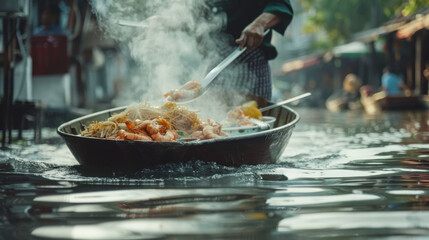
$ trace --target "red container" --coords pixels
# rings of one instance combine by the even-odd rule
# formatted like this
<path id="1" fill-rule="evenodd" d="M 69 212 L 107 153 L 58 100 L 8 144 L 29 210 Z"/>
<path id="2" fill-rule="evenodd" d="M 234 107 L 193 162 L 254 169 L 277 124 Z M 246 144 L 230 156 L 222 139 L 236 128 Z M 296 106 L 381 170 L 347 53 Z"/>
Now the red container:
<path id="1" fill-rule="evenodd" d="M 31 37 L 31 55 L 33 63 L 33 67 L 32 72 L 34 76 L 43 75 L 49 75 L 64 74 L 69 72 L 69 57 L 67 51 L 67 46 L 68 40 L 67 36 L 63 35 L 57 35 L 53 36 L 35 36 Z"/>

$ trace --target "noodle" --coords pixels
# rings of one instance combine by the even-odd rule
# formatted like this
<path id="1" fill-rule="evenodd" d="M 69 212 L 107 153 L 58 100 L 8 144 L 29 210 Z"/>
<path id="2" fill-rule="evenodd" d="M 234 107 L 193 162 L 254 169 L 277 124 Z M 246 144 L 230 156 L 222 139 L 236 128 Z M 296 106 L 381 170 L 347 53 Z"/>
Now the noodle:
<path id="1" fill-rule="evenodd" d="M 93 123 L 86 127 L 85 126 L 85 130 L 81 132 L 82 137 L 83 136 L 93 137 L 104 138 L 112 138 L 116 137 L 119 129 L 118 128 L 118 124 L 115 122 L 109 121 L 105 121 L 103 122 L 97 122 Z"/>
<path id="2" fill-rule="evenodd" d="M 196 131 L 203 131 L 207 124 L 203 124 L 194 111 L 190 111 L 185 105 L 178 105 L 175 103 L 169 102 L 160 107 L 152 107 L 143 101 L 142 103 L 134 104 L 129 106 L 123 111 L 110 117 L 106 121 L 98 122 L 93 122 L 81 131 L 81 135 L 87 137 L 91 137 L 111 139 L 119 139 L 155 141 L 174 141 L 178 136 L 177 131 L 182 131 L 186 135 L 190 135 Z M 205 134 L 204 139 L 225 136 L 227 135 L 221 132 L 221 124 L 216 128 L 216 134 Z"/>
<path id="3" fill-rule="evenodd" d="M 192 131 L 197 130 L 201 127 L 201 122 L 196 113 L 192 111 L 188 110 L 187 110 L 185 106 L 177 106 L 177 104 L 173 103 L 166 103 L 160 108 L 164 109 L 163 117 L 171 123 L 173 129 L 183 131 Z"/>

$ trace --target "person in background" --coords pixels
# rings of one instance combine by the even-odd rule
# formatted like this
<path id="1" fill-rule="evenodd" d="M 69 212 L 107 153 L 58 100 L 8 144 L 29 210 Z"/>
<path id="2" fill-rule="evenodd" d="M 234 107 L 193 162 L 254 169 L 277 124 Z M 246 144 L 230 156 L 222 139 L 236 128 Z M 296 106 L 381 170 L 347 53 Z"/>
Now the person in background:
<path id="1" fill-rule="evenodd" d="M 429 82 L 429 62 L 428 60 L 425 64 L 425 68 L 423 70 L 423 78 L 424 76 L 426 81 L 426 85 L 427 87 L 427 82 Z"/>
<path id="2" fill-rule="evenodd" d="M 41 19 L 41 26 L 37 27 L 33 32 L 33 35 L 36 36 L 58 35 L 67 35 L 67 31 L 59 25 L 60 9 L 57 4 L 51 4 L 47 6 L 47 8 L 42 12 Z"/>
<path id="3" fill-rule="evenodd" d="M 425 67 L 423 71 L 423 76 L 425 77 L 426 81 L 429 81 L 429 62 L 428 60 L 425 64 Z"/>
<path id="4" fill-rule="evenodd" d="M 409 96 L 411 95 L 411 91 L 408 87 L 402 80 L 399 76 L 392 72 L 388 66 L 383 69 L 383 73 L 381 81 L 382 81 L 382 89 L 387 93 L 385 94 L 389 96 L 396 95 L 400 95 L 404 94 L 405 96 Z"/>
<path id="5" fill-rule="evenodd" d="M 358 77 L 354 74 L 350 73 L 351 74 L 347 74 L 343 82 L 343 88 L 341 91 L 333 93 L 326 101 L 326 106 L 328 110 L 333 111 L 337 111 L 349 109 L 354 110 L 358 109 L 362 107 L 360 103 L 360 96 L 359 89 L 361 85 L 361 82 Z"/>
<path id="6" fill-rule="evenodd" d="M 364 109 L 366 113 L 372 115 L 379 114 L 382 110 L 381 102 L 379 100 L 384 98 L 385 96 L 386 98 L 386 94 L 384 91 L 376 92 L 374 90 L 371 86 L 367 85 L 365 85 L 360 88 L 360 92 L 361 98 L 360 100 Z"/>

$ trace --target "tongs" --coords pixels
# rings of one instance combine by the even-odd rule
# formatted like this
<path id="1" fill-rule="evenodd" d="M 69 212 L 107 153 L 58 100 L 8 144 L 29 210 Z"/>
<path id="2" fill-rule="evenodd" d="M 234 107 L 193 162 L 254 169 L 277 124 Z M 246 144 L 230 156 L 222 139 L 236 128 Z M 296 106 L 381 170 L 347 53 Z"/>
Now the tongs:
<path id="1" fill-rule="evenodd" d="M 312 94 L 308 92 L 303 94 L 302 94 L 292 98 L 282 101 L 279 102 L 259 109 L 262 112 L 269 110 L 282 105 L 293 102 L 311 95 Z M 259 127 L 260 130 L 266 130 L 270 128 L 269 124 L 265 122 L 254 118 L 250 118 L 250 121 L 254 124 Z"/>
<path id="2" fill-rule="evenodd" d="M 120 19 L 116 23 L 121 26 L 132 27 L 145 28 L 149 28 L 149 25 L 147 23 L 141 22 L 132 21 Z"/>
<path id="3" fill-rule="evenodd" d="M 306 97 L 311 95 L 311 93 L 309 92 L 302 94 L 292 98 L 278 102 L 273 104 L 259 109 L 262 112 L 269 110 L 274 108 L 288 103 L 293 102 Z"/>
<path id="4" fill-rule="evenodd" d="M 263 112 L 277 107 L 285 104 L 293 102 L 311 95 L 312 94 L 308 92 L 303 94 L 302 94 L 292 98 L 285 100 L 279 102 L 259 109 L 259 111 Z M 271 128 L 269 123 L 265 122 L 266 121 L 255 119 L 257 118 L 253 118 L 249 117 L 250 121 L 257 127 L 259 131 L 262 131 L 267 130 Z M 225 128 L 225 130 L 229 130 L 232 128 Z"/>
<path id="5" fill-rule="evenodd" d="M 168 98 L 167 96 L 167 101 L 169 101 L 181 103 L 187 103 L 192 101 L 199 97 L 205 93 L 209 86 L 213 81 L 220 73 L 223 70 L 238 57 L 247 50 L 246 46 L 242 48 L 238 47 L 229 55 L 221 62 L 208 73 L 201 82 L 201 88 L 198 92 L 184 98 L 182 98 L 175 100 L 169 96 Z M 264 36 L 265 36 L 269 33 L 270 29 L 268 29 L 264 32 Z"/>

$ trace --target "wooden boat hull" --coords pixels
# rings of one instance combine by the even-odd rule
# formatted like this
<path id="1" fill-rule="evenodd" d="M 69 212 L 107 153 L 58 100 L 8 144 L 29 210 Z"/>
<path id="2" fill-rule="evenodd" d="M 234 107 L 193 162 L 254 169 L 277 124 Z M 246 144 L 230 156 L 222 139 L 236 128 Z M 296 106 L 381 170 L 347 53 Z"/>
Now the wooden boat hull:
<path id="1" fill-rule="evenodd" d="M 386 97 L 379 100 L 379 101 L 383 110 L 388 110 L 417 109 L 424 109 L 426 108 L 424 100 L 421 96 L 386 96 Z"/>
<path id="2" fill-rule="evenodd" d="M 62 136 L 66 144 L 79 163 L 87 168 L 106 169 L 124 169 L 129 170 L 145 168 L 152 168 L 159 165 L 170 163 L 179 163 L 196 160 L 206 161 L 228 166 L 233 166 L 263 164 L 271 164 L 277 161 L 288 143 L 294 127 L 299 120 L 299 115 L 289 107 L 282 106 L 271 110 L 265 114 L 277 118 L 273 129 L 260 132 L 224 138 L 205 140 L 166 142 L 154 142 L 119 140 L 101 139 L 81 136 L 80 131 L 84 126 L 88 125 L 93 121 L 103 121 L 115 113 L 121 112 L 125 107 L 118 108 L 102 111 L 79 118 L 63 124 L 57 130 L 58 134 Z"/>

